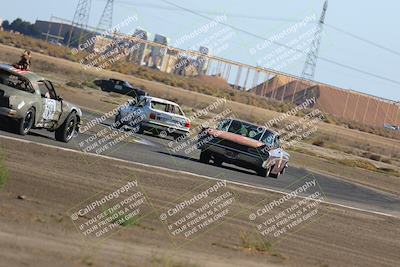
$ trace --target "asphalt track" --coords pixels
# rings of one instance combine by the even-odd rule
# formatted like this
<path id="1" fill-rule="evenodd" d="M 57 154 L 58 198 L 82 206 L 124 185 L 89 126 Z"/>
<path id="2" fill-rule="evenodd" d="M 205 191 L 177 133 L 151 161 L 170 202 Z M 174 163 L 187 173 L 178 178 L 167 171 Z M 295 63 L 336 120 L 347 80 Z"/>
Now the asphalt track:
<path id="1" fill-rule="evenodd" d="M 400 217 L 400 198 L 360 185 L 346 181 L 340 178 L 328 175 L 312 172 L 302 168 L 298 168 L 290 166 L 284 175 L 281 175 L 278 179 L 258 177 L 253 171 L 240 168 L 230 165 L 224 163 L 222 167 L 219 167 L 198 162 L 199 155 L 199 151 L 196 150 L 189 154 L 185 153 L 185 149 L 172 151 L 171 149 L 177 146 L 176 142 L 172 147 L 167 146 L 172 139 L 153 136 L 146 134 L 143 135 L 133 134 L 127 143 L 125 139 L 99 154 L 130 161 L 177 170 L 184 171 L 200 175 L 219 178 L 228 180 L 257 187 L 289 192 L 304 184 L 307 180 L 311 180 L 315 178 L 319 186 L 319 191 L 325 195 L 325 201 L 369 211 L 388 214 L 393 216 Z M 80 134 L 68 144 L 57 142 L 54 138 L 54 134 L 44 130 L 33 130 L 26 136 L 20 136 L 10 132 L 0 123 L 0 135 L 8 136 L 54 146 L 67 148 L 80 151 L 83 149 L 78 143 L 85 142 L 92 136 L 85 134 Z M 84 118 L 89 120 L 97 115 L 88 112 L 84 112 Z M 113 122 L 107 119 L 102 125 L 105 129 Z M 7 141 L 0 138 L 0 143 Z M 86 156 L 81 160 L 86 161 Z M 156 173 L 154 178 L 157 179 Z M 91 153 L 95 153 L 94 149 Z"/>

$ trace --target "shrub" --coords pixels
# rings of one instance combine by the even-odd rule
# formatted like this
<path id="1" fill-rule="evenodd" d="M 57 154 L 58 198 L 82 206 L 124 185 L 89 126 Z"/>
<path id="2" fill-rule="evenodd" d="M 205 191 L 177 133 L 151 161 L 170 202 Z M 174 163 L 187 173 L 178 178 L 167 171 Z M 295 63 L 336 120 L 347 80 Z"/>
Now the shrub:
<path id="1" fill-rule="evenodd" d="M 9 174 L 7 169 L 4 165 L 4 157 L 1 153 L 0 156 L 0 190 L 4 187 L 8 179 Z"/>
<path id="2" fill-rule="evenodd" d="M 316 146 L 323 147 L 324 145 L 324 141 L 320 139 L 316 139 L 318 140 L 315 140 L 311 143 Z"/>
<path id="3" fill-rule="evenodd" d="M 371 154 L 369 158 L 372 160 L 376 161 L 380 161 L 381 160 L 381 156 L 376 154 Z"/>

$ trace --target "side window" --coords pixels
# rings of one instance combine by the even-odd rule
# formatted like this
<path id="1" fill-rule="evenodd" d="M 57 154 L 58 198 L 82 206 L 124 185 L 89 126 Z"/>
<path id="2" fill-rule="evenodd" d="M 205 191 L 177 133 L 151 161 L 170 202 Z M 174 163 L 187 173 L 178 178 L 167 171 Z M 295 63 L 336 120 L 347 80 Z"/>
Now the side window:
<path id="1" fill-rule="evenodd" d="M 153 101 L 151 103 L 151 108 L 159 111 L 168 112 L 168 106 L 167 104 Z"/>
<path id="2" fill-rule="evenodd" d="M 170 109 L 169 107 L 169 112 L 173 114 L 182 115 L 183 115 L 183 114 L 180 109 L 177 105 L 169 105 Z"/>
<path id="3" fill-rule="evenodd" d="M 232 120 L 223 120 L 219 122 L 217 126 L 217 129 L 223 131 L 228 131 L 231 121 Z"/>
<path id="4" fill-rule="evenodd" d="M 55 99 L 56 101 L 57 97 L 55 91 L 52 85 L 49 81 L 40 81 L 39 80 L 38 85 L 40 92 L 42 98 Z"/>
<path id="5" fill-rule="evenodd" d="M 0 78 L 1 83 L 14 88 L 20 90 L 32 93 L 36 92 L 35 91 L 32 87 L 29 81 L 24 78 L 20 76 L 16 76 L 16 75 L 3 71 L 5 72 L 1 72 L 1 80 Z"/>
<path id="6" fill-rule="evenodd" d="M 42 98 L 51 98 L 49 96 L 49 91 L 45 84 L 45 83 L 40 81 L 39 83 L 38 81 L 38 85 L 40 92 Z M 47 97 L 46 96 L 47 94 Z"/>

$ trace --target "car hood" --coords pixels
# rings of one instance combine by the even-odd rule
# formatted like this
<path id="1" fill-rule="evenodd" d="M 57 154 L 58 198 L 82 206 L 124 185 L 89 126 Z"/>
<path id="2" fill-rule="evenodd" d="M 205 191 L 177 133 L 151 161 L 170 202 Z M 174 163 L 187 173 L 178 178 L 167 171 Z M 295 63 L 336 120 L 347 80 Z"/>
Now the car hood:
<path id="1" fill-rule="evenodd" d="M 233 142 L 242 145 L 252 148 L 258 148 L 265 145 L 264 143 L 244 136 L 233 133 L 212 129 L 208 129 L 208 134 L 214 137 L 215 137 Z"/>

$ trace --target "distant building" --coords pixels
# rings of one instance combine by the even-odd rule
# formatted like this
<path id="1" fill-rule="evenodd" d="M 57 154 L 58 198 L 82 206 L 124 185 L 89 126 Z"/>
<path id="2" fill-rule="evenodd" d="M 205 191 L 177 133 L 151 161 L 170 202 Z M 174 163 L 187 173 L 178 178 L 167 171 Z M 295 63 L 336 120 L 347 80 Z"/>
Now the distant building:
<path id="1" fill-rule="evenodd" d="M 148 62 L 153 68 L 161 69 L 161 67 L 163 63 L 164 58 L 166 54 L 166 49 L 164 49 L 158 46 L 153 46 L 151 50 L 151 62 L 152 63 Z M 162 35 L 156 34 L 155 33 L 154 42 L 160 44 L 167 46 L 168 44 L 168 38 Z"/>
<path id="2" fill-rule="evenodd" d="M 133 42 L 134 47 L 135 47 L 130 54 L 129 59 L 131 61 L 139 65 L 145 65 L 144 61 L 147 47 L 147 43 Z M 142 29 L 138 28 L 139 29 L 136 29 L 133 35 L 133 37 L 139 39 L 147 41 L 149 37 L 150 34 L 146 31 Z"/>
<path id="3" fill-rule="evenodd" d="M 205 75 L 207 71 L 208 65 L 208 61 L 207 57 L 202 56 L 198 56 L 197 59 L 197 69 L 198 75 Z M 208 47 L 200 46 L 199 50 L 202 55 L 209 55 L 209 49 Z"/>
<path id="4" fill-rule="evenodd" d="M 41 20 L 36 20 L 34 25 L 39 31 L 42 35 L 43 39 L 47 39 L 47 41 L 52 42 L 68 44 L 70 33 L 71 29 L 73 29 L 73 34 L 71 37 L 71 44 L 77 46 L 78 40 L 81 37 L 81 42 L 89 39 L 93 37 L 95 33 L 91 31 L 74 27 L 69 24 L 60 22 L 47 21 Z"/>
<path id="5" fill-rule="evenodd" d="M 93 51 L 97 53 L 101 52 L 105 52 L 107 51 L 106 48 L 111 44 L 112 40 L 113 39 L 105 37 L 99 36 L 98 35 L 94 42 L 93 47 Z"/>

